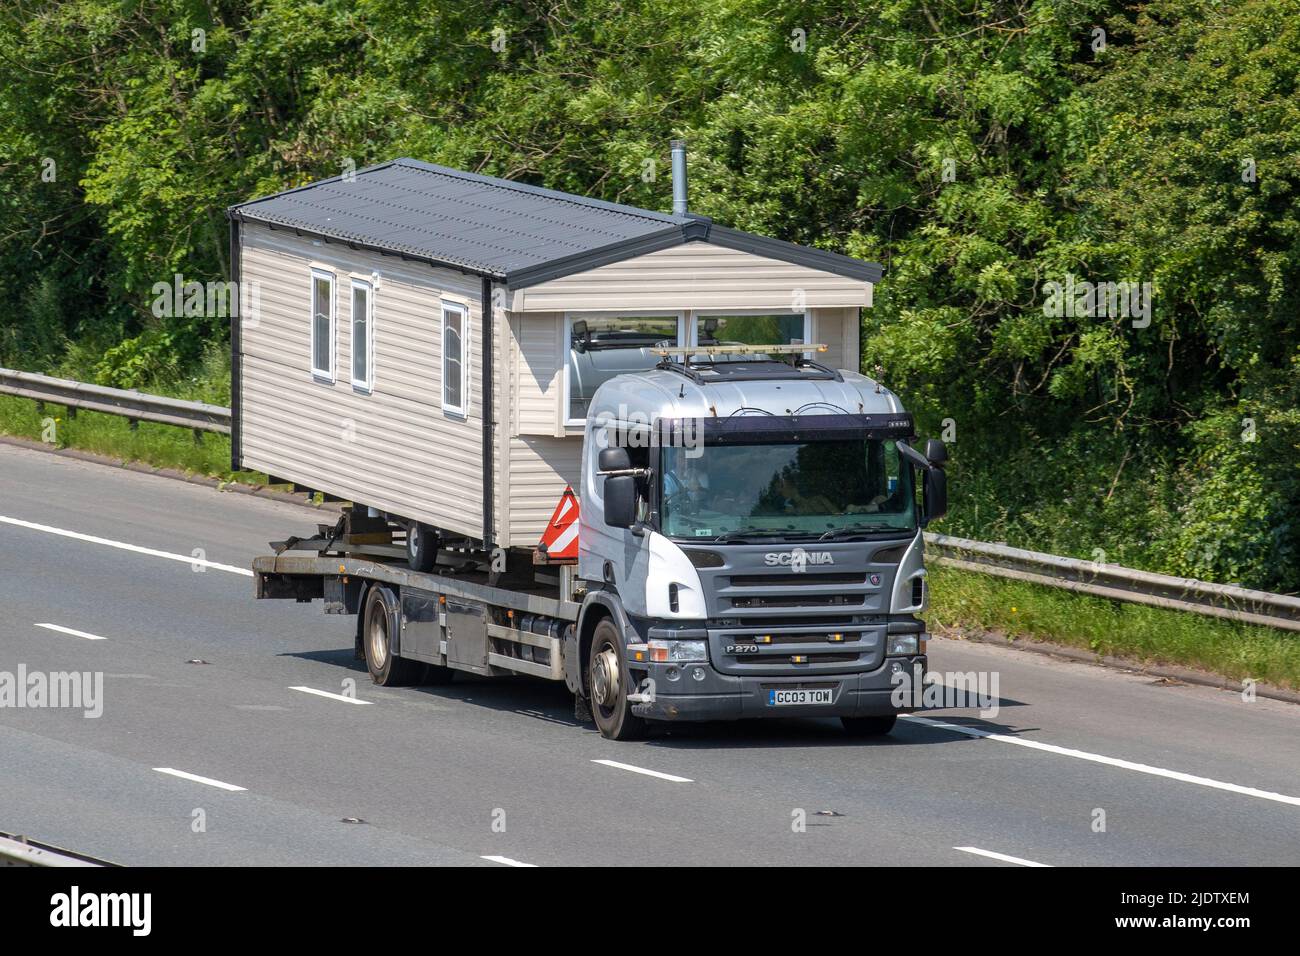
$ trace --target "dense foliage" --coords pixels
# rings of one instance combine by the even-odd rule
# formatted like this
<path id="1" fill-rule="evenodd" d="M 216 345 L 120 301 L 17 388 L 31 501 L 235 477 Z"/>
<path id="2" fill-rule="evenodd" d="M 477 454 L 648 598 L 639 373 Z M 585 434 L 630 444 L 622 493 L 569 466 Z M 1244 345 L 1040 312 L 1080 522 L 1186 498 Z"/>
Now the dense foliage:
<path id="1" fill-rule="evenodd" d="M 730 225 L 877 260 L 887 273 L 864 320 L 863 361 L 916 408 L 929 433 L 954 436 L 954 510 L 943 530 L 1186 574 L 1283 590 L 1300 589 L 1300 329 L 1297 313 L 1297 180 L 1300 176 L 1300 2 L 1293 0 L 807 0 L 515 0 L 491 4 L 449 0 L 4 0 L 0 22 L 0 292 L 8 308 L 0 335 L 0 364 L 70 372 L 118 385 L 173 384 L 201 369 L 220 400 L 222 320 L 152 317 L 154 282 L 221 277 L 228 269 L 223 208 L 229 203 L 402 154 L 659 209 L 668 207 L 666 163 L 670 136 L 691 141 L 692 207 Z M 1150 282 L 1149 320 L 1045 309 L 1048 282 Z"/>

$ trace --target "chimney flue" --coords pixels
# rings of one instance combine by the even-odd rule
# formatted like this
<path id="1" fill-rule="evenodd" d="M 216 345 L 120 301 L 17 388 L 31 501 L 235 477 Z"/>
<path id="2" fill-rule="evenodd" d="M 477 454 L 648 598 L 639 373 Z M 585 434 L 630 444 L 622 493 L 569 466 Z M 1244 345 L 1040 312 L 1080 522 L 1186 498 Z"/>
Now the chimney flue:
<path id="1" fill-rule="evenodd" d="M 673 215 L 681 217 L 686 216 L 688 211 L 687 196 L 686 147 L 685 140 L 672 140 L 670 145 L 671 149 L 673 200 Z"/>

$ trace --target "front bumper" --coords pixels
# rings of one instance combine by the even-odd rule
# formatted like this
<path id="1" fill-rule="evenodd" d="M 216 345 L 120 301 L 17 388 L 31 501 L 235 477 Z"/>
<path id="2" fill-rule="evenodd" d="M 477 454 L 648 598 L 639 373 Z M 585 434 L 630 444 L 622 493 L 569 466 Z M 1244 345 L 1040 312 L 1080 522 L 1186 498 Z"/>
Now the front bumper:
<path id="1" fill-rule="evenodd" d="M 641 663 L 632 671 L 633 683 L 646 699 L 633 704 L 632 711 L 635 716 L 664 721 L 703 721 L 771 717 L 839 717 L 880 716 L 912 712 L 913 705 L 895 706 L 896 674 L 900 669 L 911 678 L 927 669 L 927 657 L 888 657 L 877 670 L 844 675 L 738 676 L 721 674 L 707 662 L 683 664 Z M 832 702 L 824 704 L 770 706 L 770 689 L 829 688 L 832 692 Z"/>

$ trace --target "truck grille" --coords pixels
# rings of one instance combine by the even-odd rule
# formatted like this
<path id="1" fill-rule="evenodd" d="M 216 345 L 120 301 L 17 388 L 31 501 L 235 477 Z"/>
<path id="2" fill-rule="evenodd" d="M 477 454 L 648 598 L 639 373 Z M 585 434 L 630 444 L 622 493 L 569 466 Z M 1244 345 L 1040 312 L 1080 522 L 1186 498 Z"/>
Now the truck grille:
<path id="1" fill-rule="evenodd" d="M 784 597 L 770 596 L 741 596 L 732 598 L 732 608 L 774 608 L 839 607 L 861 603 L 846 595 L 801 595 Z"/>
<path id="2" fill-rule="evenodd" d="M 730 576 L 730 583 L 737 587 L 764 587 L 768 586 L 787 587 L 795 580 L 790 572 L 779 574 L 742 574 Z M 815 574 L 815 583 L 821 585 L 859 585 L 865 583 L 865 572 L 858 571 L 845 573 L 825 572 Z"/>
<path id="3" fill-rule="evenodd" d="M 710 576 L 713 587 L 714 616 L 747 617 L 755 612 L 794 616 L 806 613 L 824 614 L 828 612 L 875 614 L 886 611 L 887 589 L 893 577 L 886 573 L 863 571 L 843 572 L 807 571 L 764 574 L 729 574 L 723 570 Z"/>
<path id="4" fill-rule="evenodd" d="M 818 664 L 855 662 L 859 660 L 860 655 L 843 653 L 814 653 L 804 655 L 807 664 Z M 760 657 L 751 662 L 757 666 L 779 666 L 792 664 L 791 657 Z"/>
<path id="5" fill-rule="evenodd" d="M 711 660 L 719 672 L 736 675 L 793 675 L 827 673 L 839 674 L 876 669 L 884 659 L 885 625 L 857 625 L 841 630 L 828 629 L 824 625 L 787 620 L 777 628 L 755 629 L 748 625 L 708 629 Z"/>
<path id="6" fill-rule="evenodd" d="M 697 568 L 706 601 L 711 658 L 717 670 L 728 674 L 786 678 L 806 675 L 809 680 L 879 668 L 884 661 L 886 620 L 898 566 L 873 559 L 875 552 L 905 544 L 883 541 L 873 547 L 857 542 L 826 542 L 805 548 L 811 559 L 795 568 L 786 555 L 794 553 L 791 545 L 759 543 L 726 547 L 720 564 Z"/>

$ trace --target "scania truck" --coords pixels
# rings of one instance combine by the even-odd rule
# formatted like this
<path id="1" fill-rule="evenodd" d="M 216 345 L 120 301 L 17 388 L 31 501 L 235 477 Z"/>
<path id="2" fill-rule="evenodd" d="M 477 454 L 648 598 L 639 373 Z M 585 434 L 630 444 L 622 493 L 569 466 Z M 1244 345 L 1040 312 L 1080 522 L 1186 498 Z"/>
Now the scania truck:
<path id="1" fill-rule="evenodd" d="M 594 392 L 587 415 L 576 498 L 577 560 L 570 563 L 539 550 L 526 561 L 518 555 L 440 541 L 432 558 L 417 531 L 360 502 L 309 539 L 290 539 L 253 563 L 258 598 L 323 599 L 327 613 L 356 614 L 355 647 L 376 684 L 445 683 L 458 671 L 486 676 L 524 674 L 566 683 L 579 717 L 589 717 L 606 739 L 635 739 L 657 724 L 770 717 L 837 717 L 850 735 L 888 734 L 913 695 L 895 692 L 901 683 L 921 681 L 926 665 L 926 584 L 922 528 L 946 511 L 945 445 L 933 438 L 917 449 L 913 419 L 891 391 L 866 376 L 830 368 L 808 357 L 818 346 L 720 347 L 708 355 L 664 353 L 655 368 L 611 377 Z"/>

